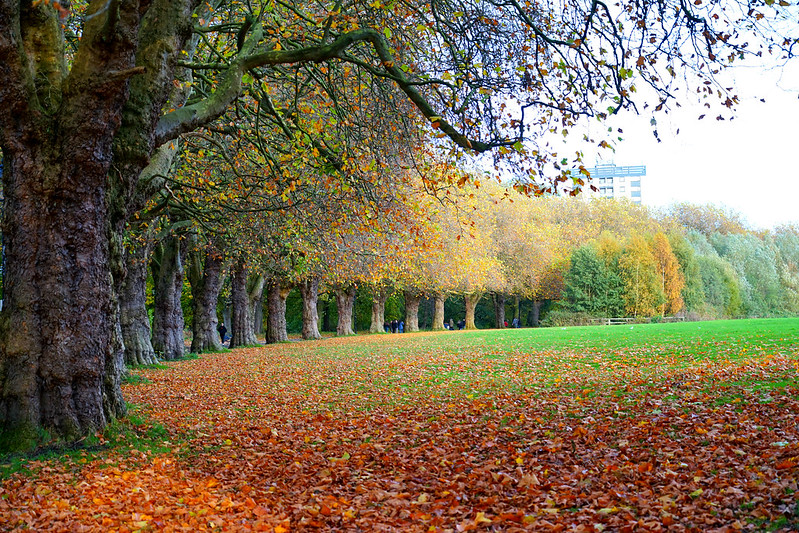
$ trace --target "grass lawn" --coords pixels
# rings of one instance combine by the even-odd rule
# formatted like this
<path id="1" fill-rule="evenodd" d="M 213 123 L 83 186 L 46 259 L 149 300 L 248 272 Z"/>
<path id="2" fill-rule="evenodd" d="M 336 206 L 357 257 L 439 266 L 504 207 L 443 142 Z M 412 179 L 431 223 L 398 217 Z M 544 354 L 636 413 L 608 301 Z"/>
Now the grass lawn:
<path id="1" fill-rule="evenodd" d="M 95 438 L 90 448 L 35 457 L 3 458 L 7 470 L 0 491 L 0 529 L 72 530 L 345 531 L 795 531 L 799 530 L 799 375 L 799 318 L 691 323 L 357 336 L 243 349 L 138 371 L 123 392 L 134 407 L 131 417 Z"/>

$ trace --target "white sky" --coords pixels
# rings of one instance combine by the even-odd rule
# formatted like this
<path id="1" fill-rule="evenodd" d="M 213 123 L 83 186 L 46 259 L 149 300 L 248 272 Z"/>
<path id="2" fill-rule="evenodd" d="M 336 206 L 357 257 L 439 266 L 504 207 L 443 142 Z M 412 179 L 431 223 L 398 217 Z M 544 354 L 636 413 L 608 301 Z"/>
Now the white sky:
<path id="1" fill-rule="evenodd" d="M 734 78 L 735 89 L 741 100 L 734 120 L 717 121 L 718 108 L 708 110 L 700 106 L 684 107 L 666 115 L 658 114 L 657 128 L 662 142 L 658 143 L 652 132 L 651 115 L 637 116 L 630 114 L 615 119 L 616 127 L 623 127 L 625 140 L 617 145 L 615 155 L 606 150 L 596 154 L 583 147 L 586 167 L 594 166 L 600 157 L 617 165 L 647 165 L 647 176 L 642 179 L 642 203 L 652 206 L 661 206 L 684 201 L 699 204 L 711 203 L 728 207 L 741 213 L 753 228 L 771 228 L 784 223 L 799 222 L 799 164 L 799 59 L 784 68 L 767 70 L 751 67 L 737 67 L 730 72 Z M 606 123 L 602 130 L 592 131 L 597 142 L 602 138 L 599 132 L 608 130 Z M 697 117 L 704 113 L 708 114 L 701 122 Z M 766 103 L 758 101 L 762 96 Z"/>

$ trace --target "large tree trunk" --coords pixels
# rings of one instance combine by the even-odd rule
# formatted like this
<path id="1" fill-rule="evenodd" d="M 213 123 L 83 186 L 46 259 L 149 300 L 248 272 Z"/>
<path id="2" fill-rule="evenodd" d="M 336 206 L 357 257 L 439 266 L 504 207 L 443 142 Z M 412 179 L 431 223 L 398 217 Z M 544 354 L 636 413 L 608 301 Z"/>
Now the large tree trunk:
<path id="1" fill-rule="evenodd" d="M 231 282 L 231 289 L 232 318 L 230 347 L 232 348 L 257 344 L 257 339 L 254 334 L 252 321 L 249 315 L 250 304 L 247 288 L 247 270 L 244 260 L 240 259 L 235 265 L 232 273 Z"/>
<path id="2" fill-rule="evenodd" d="M 370 333 L 384 333 L 385 315 L 385 304 L 388 297 L 388 292 L 383 289 L 374 289 L 372 299 L 371 321 L 370 326 Z"/>
<path id="3" fill-rule="evenodd" d="M 4 170 L 5 216 L 3 232 L 6 263 L 1 337 L 3 341 L 0 365 L 0 419 L 5 445 L 25 447 L 35 440 L 38 427 L 48 429 L 54 436 L 69 439 L 105 426 L 108 419 L 120 413 L 104 412 L 104 383 L 107 363 L 116 355 L 113 349 L 112 295 L 105 188 L 105 167 L 93 158 L 80 143 L 81 139 L 63 137 L 65 161 L 51 160 L 42 153 L 45 146 L 26 146 L 14 151 L 4 146 Z M 109 117 L 101 115 L 98 127 L 107 126 Z M 111 147 L 97 143 L 97 149 L 108 152 Z"/>
<path id="4" fill-rule="evenodd" d="M 495 321 L 496 328 L 500 329 L 505 328 L 505 303 L 506 299 L 504 294 L 496 293 L 494 297 Z"/>
<path id="5" fill-rule="evenodd" d="M 193 319 L 191 352 L 198 353 L 223 350 L 218 330 L 217 304 L 222 282 L 222 273 L 224 258 L 218 250 L 209 245 L 205 250 L 192 253 L 192 259 L 188 271 L 188 276 L 192 291 Z"/>
<path id="6" fill-rule="evenodd" d="M 110 419 L 125 413 L 119 381 L 121 338 L 114 323 L 117 306 L 112 287 L 109 239 L 108 171 L 111 165 L 113 140 L 121 119 L 121 109 L 128 96 L 126 77 L 110 78 L 108 71 L 123 71 L 133 66 L 137 20 L 126 12 L 102 36 L 104 48 L 96 31 L 106 25 L 104 16 L 87 22 L 79 51 L 72 57 L 70 83 L 64 83 L 67 71 L 60 24 L 53 9 L 24 2 L 0 2 L 0 70 L 3 74 L 0 84 L 0 145 L 5 159 L 3 176 L 4 206 L 3 237 L 5 250 L 4 305 L 0 327 L 0 448 L 23 448 L 35 444 L 44 428 L 55 438 L 72 439 L 104 427 Z"/>
<path id="7" fill-rule="evenodd" d="M 154 282 L 154 307 L 152 341 L 154 350 L 159 357 L 166 360 L 172 360 L 182 357 L 185 351 L 184 328 L 184 320 L 181 302 L 183 283 L 183 261 L 184 249 L 178 236 L 169 236 L 163 241 L 159 261 L 155 265 L 153 274 Z"/>
<path id="8" fill-rule="evenodd" d="M 303 304 L 302 311 L 302 338 L 308 340 L 322 338 L 318 328 L 318 312 L 317 308 L 319 280 L 317 277 L 312 279 L 303 281 L 299 285 L 300 292 Z"/>
<path id="9" fill-rule="evenodd" d="M 432 322 L 432 331 L 439 331 L 444 329 L 444 322 L 445 318 L 444 314 L 446 295 L 442 293 L 435 293 L 434 298 L 434 310 Z"/>
<path id="10" fill-rule="evenodd" d="M 423 294 L 415 290 L 410 290 L 406 289 L 404 292 L 405 302 L 405 319 L 404 332 L 419 332 L 418 316 L 420 303 L 423 296 Z"/>
<path id="11" fill-rule="evenodd" d="M 266 342 L 271 343 L 284 342 L 288 341 L 286 317 L 286 300 L 292 287 L 288 284 L 281 284 L 281 280 L 277 278 L 272 278 L 267 285 L 268 325 L 266 335 Z"/>
<path id="12" fill-rule="evenodd" d="M 473 293 L 465 295 L 465 329 L 477 329 L 475 323 L 475 311 L 478 303 L 482 296 L 482 293 Z"/>
<path id="13" fill-rule="evenodd" d="M 147 268 L 154 242 L 150 230 L 144 234 L 134 234 L 125 250 L 126 272 L 120 286 L 119 302 L 120 310 L 120 322 L 121 332 L 124 344 L 124 363 L 131 366 L 156 364 L 157 360 L 151 339 L 150 319 L 146 307 L 146 298 Z"/>
<path id="14" fill-rule="evenodd" d="M 336 289 L 335 294 L 338 313 L 338 320 L 336 332 L 338 336 L 354 335 L 353 322 L 353 314 L 356 290 L 354 286 L 346 286 L 348 287 Z"/>

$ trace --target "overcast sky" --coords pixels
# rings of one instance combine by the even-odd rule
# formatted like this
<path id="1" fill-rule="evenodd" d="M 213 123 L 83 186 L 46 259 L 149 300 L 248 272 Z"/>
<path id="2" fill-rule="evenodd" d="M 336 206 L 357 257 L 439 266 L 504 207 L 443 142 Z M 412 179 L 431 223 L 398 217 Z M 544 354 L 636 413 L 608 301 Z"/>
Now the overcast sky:
<path id="1" fill-rule="evenodd" d="M 795 61 L 786 68 L 765 70 L 760 68 L 744 67 L 733 69 L 731 80 L 741 100 L 735 120 L 716 121 L 717 112 L 709 111 L 699 106 L 688 106 L 664 116 L 658 116 L 657 128 L 662 142 L 658 143 L 652 132 L 651 115 L 626 115 L 616 119 L 616 124 L 623 128 L 625 140 L 617 145 L 615 155 L 603 150 L 601 157 L 618 165 L 647 165 L 647 175 L 642 181 L 642 200 L 645 205 L 660 206 L 683 201 L 701 204 L 712 203 L 728 207 L 743 214 L 752 227 L 771 228 L 784 223 L 799 222 L 799 61 Z M 600 162 L 591 149 L 584 149 L 586 167 Z M 601 137 L 599 128 L 592 132 L 598 141 Z M 702 121 L 696 118 L 706 111 L 707 115 Z"/>

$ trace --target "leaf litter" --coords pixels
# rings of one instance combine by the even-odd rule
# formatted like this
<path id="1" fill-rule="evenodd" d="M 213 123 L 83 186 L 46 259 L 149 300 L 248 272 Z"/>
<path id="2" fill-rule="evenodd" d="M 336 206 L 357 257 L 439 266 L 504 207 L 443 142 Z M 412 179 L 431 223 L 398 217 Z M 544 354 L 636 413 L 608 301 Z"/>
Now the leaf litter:
<path id="1" fill-rule="evenodd" d="M 799 529 L 799 457 L 796 353 L 755 351 L 746 357 L 680 358 L 679 345 L 664 354 L 655 349 L 598 351 L 497 349 L 487 345 L 464 346 L 439 333 L 333 339 L 315 343 L 292 343 L 209 355 L 162 369 L 136 371 L 150 382 L 125 387 L 126 398 L 146 412 L 146 424 L 161 423 L 167 431 L 161 453 L 121 445 L 102 453 L 63 460 L 30 461 L 26 470 L 7 477 L 0 488 L 0 528 L 7 530 L 62 531 L 641 531 L 794 531 Z"/>

